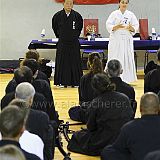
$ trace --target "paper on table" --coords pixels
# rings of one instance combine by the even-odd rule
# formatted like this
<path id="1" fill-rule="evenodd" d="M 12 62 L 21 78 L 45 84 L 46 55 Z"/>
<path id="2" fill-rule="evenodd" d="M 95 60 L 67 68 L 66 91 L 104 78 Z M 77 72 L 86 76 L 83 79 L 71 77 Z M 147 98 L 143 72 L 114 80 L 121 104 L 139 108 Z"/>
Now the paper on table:
<path id="1" fill-rule="evenodd" d="M 109 41 L 109 38 L 95 38 L 95 41 Z"/>
<path id="2" fill-rule="evenodd" d="M 134 37 L 133 40 L 140 40 L 140 37 Z"/>
<path id="3" fill-rule="evenodd" d="M 52 41 L 57 42 L 58 42 L 58 38 L 52 38 Z"/>

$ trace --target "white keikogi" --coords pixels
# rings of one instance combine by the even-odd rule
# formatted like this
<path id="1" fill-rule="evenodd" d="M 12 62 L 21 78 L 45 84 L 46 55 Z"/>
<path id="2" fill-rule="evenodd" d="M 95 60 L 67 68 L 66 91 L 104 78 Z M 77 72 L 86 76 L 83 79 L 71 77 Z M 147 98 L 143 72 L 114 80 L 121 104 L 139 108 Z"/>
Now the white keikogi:
<path id="1" fill-rule="evenodd" d="M 108 61 L 112 59 L 116 59 L 120 61 L 122 65 L 123 72 L 121 76 L 122 80 L 126 82 L 132 82 L 137 80 L 135 65 L 134 58 L 133 39 L 133 35 L 137 32 L 139 28 L 139 24 L 137 19 L 135 15 L 131 12 L 127 10 L 123 13 L 119 10 L 117 10 L 112 12 L 106 22 L 106 27 L 110 35 L 108 47 Z M 119 24 L 121 24 L 126 27 L 125 28 L 116 30 L 117 31 L 113 31 L 113 27 Z M 135 32 L 131 32 L 126 28 L 130 23 L 135 30 Z"/>

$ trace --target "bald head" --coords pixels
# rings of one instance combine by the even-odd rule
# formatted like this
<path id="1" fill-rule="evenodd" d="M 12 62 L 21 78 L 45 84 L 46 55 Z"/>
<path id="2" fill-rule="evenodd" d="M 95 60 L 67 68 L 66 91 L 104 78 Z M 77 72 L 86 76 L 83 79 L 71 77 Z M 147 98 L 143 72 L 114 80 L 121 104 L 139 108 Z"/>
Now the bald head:
<path id="1" fill-rule="evenodd" d="M 141 115 L 150 114 L 158 114 L 159 110 L 159 100 L 158 96 L 154 93 L 150 92 L 146 93 L 141 97 L 140 103 L 140 107 Z"/>

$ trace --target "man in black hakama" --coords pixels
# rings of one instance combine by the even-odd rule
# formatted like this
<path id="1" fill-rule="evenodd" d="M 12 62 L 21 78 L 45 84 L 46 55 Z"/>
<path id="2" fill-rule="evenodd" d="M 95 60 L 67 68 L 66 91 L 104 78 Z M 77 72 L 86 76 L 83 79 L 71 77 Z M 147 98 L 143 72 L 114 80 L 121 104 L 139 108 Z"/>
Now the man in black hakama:
<path id="1" fill-rule="evenodd" d="M 53 16 L 52 21 L 52 27 L 55 34 L 57 38 L 59 38 L 57 45 L 56 60 L 54 82 L 55 85 L 72 86 L 78 86 L 82 75 L 81 59 L 80 52 L 80 46 L 78 38 L 79 38 L 83 25 L 83 20 L 81 15 L 77 12 L 73 10 L 72 11 L 73 5 L 73 0 L 65 0 L 64 5 L 64 9 L 58 12 Z"/>

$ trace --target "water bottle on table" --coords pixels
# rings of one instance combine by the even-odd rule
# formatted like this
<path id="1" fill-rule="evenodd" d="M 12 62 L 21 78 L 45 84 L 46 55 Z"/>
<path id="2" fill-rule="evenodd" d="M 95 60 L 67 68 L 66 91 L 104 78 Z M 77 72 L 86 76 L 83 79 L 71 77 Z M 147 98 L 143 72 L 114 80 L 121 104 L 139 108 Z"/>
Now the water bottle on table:
<path id="1" fill-rule="evenodd" d="M 41 40 L 44 40 L 45 38 L 45 29 L 42 29 L 41 34 Z"/>
<path id="2" fill-rule="evenodd" d="M 156 40 L 156 33 L 155 28 L 152 28 L 152 40 Z"/>

